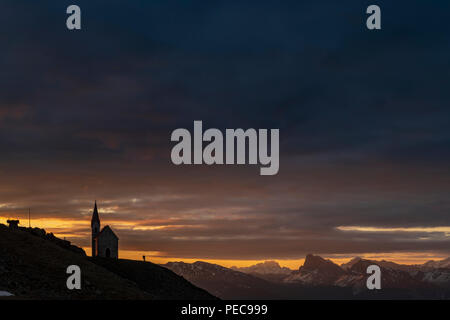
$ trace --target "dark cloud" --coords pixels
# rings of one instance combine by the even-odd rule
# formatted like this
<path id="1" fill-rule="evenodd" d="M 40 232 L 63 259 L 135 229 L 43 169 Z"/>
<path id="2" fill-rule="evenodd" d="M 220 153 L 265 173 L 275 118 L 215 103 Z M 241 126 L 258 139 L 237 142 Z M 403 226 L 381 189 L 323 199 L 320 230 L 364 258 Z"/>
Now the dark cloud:
<path id="1" fill-rule="evenodd" d="M 450 96 L 446 87 L 450 72 L 448 63 L 450 22 L 444 16 L 450 7 L 447 2 L 400 1 L 379 3 L 383 10 L 383 31 L 369 33 L 364 27 L 366 1 L 335 2 L 265 1 L 256 3 L 247 1 L 129 1 L 77 1 L 82 8 L 83 30 L 73 33 L 65 29 L 65 10 L 69 1 L 42 1 L 35 3 L 7 0 L 0 4 L 3 49 L 0 53 L 0 215 L 26 215 L 27 208 L 32 206 L 34 218 L 88 219 L 93 200 L 98 198 L 105 219 L 117 222 L 122 248 L 159 251 L 175 257 L 214 258 L 294 258 L 309 252 L 328 253 L 400 251 L 442 251 L 449 247 L 448 234 L 436 232 L 389 232 L 373 233 L 336 230 L 338 226 L 354 225 L 390 228 L 449 226 L 450 154 Z M 178 167 L 170 164 L 170 132 L 179 127 L 191 128 L 194 120 L 204 120 L 204 127 L 233 128 L 281 128 L 281 162 L 278 176 L 262 177 L 256 167 Z M 120 226 L 120 221 L 135 224 L 137 230 Z M 146 231 L 144 227 L 162 225 L 168 227 Z M 75 226 L 72 233 L 86 233 L 83 227 Z M 87 246 L 89 240 L 76 240 Z"/>

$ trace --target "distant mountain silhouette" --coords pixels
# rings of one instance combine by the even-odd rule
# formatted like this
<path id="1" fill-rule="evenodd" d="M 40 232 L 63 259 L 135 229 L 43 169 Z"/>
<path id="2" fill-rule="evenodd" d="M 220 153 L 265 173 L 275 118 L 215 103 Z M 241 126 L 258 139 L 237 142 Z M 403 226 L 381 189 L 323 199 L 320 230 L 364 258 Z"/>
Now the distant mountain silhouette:
<path id="1" fill-rule="evenodd" d="M 185 278 L 197 286 L 203 288 L 218 297 L 224 299 L 284 299 L 288 300 L 297 299 L 352 299 L 353 297 L 351 289 L 332 286 L 330 287 L 306 287 L 298 284 L 282 283 L 276 283 L 264 280 L 258 277 L 218 265 L 198 261 L 192 264 L 181 262 L 170 262 L 162 266 L 168 268 Z"/>
<path id="2" fill-rule="evenodd" d="M 231 267 L 231 269 L 242 272 L 247 273 L 268 274 L 289 274 L 293 271 L 290 269 L 285 267 L 281 267 L 278 262 L 274 261 L 264 261 L 266 262 L 256 264 L 256 265 L 251 266 L 247 267 L 234 267 L 236 266 Z"/>
<path id="3" fill-rule="evenodd" d="M 212 294 L 220 298 L 227 299 L 264 299 L 268 297 L 277 298 L 281 298 L 273 289 L 273 285 L 265 280 L 240 272 L 214 264 L 199 261 L 192 264 L 181 262 L 169 262 L 163 266 L 182 276 L 197 286 L 203 288 Z"/>
<path id="4" fill-rule="evenodd" d="M 381 270 L 381 276 L 382 290 L 377 293 L 382 296 L 384 291 L 388 295 L 394 294 L 406 298 L 413 298 L 417 297 L 426 298 L 437 298 L 446 297 L 450 298 L 450 269 L 435 270 L 426 272 L 421 271 L 422 265 L 410 266 L 402 265 L 387 261 L 375 261 L 363 259 L 358 257 L 340 266 L 329 260 L 325 260 L 319 256 L 308 255 L 303 266 L 282 281 L 286 283 L 296 283 L 309 286 L 334 286 L 352 288 L 354 295 L 367 294 L 366 281 L 368 276 L 366 272 L 369 265 L 378 265 Z"/>
<path id="5" fill-rule="evenodd" d="M 422 270 L 431 269 L 450 269 L 450 256 L 449 258 L 439 261 L 435 261 L 431 260 L 420 266 Z"/>
<path id="6" fill-rule="evenodd" d="M 263 279 L 268 281 L 275 282 L 279 282 L 283 279 L 288 275 L 292 273 L 293 270 L 285 267 L 281 267 L 276 261 L 264 261 L 266 262 L 256 264 L 252 266 L 246 267 L 237 267 L 233 266 L 231 269 L 252 275 Z"/>
<path id="7" fill-rule="evenodd" d="M 0 291 L 4 297 L 11 292 L 17 299 L 216 299 L 204 290 L 196 287 L 171 271 L 151 263 L 116 259 L 88 258 L 82 249 L 72 246 L 69 242 L 57 238 L 41 229 L 18 228 L 13 229 L 0 224 Z M 66 270 L 69 265 L 78 265 L 82 271 L 82 290 L 67 290 L 66 283 L 67 277 Z"/>
<path id="8" fill-rule="evenodd" d="M 180 262 L 169 262 L 165 266 L 187 279 L 194 284 L 223 299 L 387 299 L 450 299 L 450 269 L 441 268 L 423 271 L 424 265 L 408 266 L 386 261 L 374 261 L 356 258 L 347 263 L 340 266 L 319 256 L 308 254 L 304 263 L 298 270 L 288 272 L 280 271 L 281 267 L 271 263 L 259 264 L 251 267 L 230 269 L 217 265 L 201 262 L 191 264 Z M 382 273 L 382 290 L 367 290 L 366 283 L 368 275 L 366 271 L 368 266 L 374 264 L 379 265 Z M 272 275 L 278 271 L 278 277 L 267 278 L 267 275 Z M 242 270 L 249 273 L 240 272 L 236 270 Z M 269 271 L 273 273 L 263 273 Z"/>
<path id="9" fill-rule="evenodd" d="M 346 272 L 340 267 L 329 260 L 324 259 L 319 256 L 316 256 L 309 254 L 306 258 L 303 266 L 300 267 L 298 271 L 292 272 L 290 276 L 284 279 L 283 281 L 288 283 L 297 282 L 305 285 L 320 286 L 329 286 L 334 285 L 336 280 L 345 275 Z"/>

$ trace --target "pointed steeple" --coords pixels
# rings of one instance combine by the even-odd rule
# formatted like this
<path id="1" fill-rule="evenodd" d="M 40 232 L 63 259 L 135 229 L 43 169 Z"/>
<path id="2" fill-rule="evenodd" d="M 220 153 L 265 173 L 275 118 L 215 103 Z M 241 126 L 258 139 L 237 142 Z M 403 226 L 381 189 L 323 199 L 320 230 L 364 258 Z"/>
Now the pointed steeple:
<path id="1" fill-rule="evenodd" d="M 97 225 L 100 225 L 100 221 L 97 207 L 96 201 L 95 199 L 95 203 L 92 217 L 91 223 L 91 227 L 93 227 L 94 223 L 95 222 L 99 224 Z"/>

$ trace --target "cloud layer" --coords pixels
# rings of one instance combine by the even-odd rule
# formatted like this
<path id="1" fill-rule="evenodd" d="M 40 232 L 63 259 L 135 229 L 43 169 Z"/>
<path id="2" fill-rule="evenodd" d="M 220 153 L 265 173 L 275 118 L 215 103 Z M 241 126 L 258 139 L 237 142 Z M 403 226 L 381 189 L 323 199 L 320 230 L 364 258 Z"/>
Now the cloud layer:
<path id="1" fill-rule="evenodd" d="M 383 12 L 383 31 L 371 33 L 364 28 L 366 2 L 340 3 L 335 2 L 263 1 L 257 3 L 245 1 L 145 1 L 119 2 L 79 1 L 84 23 L 80 32 L 69 32 L 65 27 L 66 1 L 41 1 L 37 3 L 5 0 L 0 5 L 2 20 L 0 71 L 0 215 L 26 217 L 31 206 L 34 219 L 45 218 L 49 225 L 82 245 L 89 245 L 88 224 L 94 199 L 98 199 L 101 218 L 117 230 L 123 250 L 156 251 L 167 257 L 210 259 L 296 259 L 310 252 L 326 254 L 427 251 L 449 253 L 450 241 L 448 233 L 434 227 L 449 227 L 450 149 L 449 39 L 450 23 L 444 16 L 450 5 L 443 1 L 431 4 L 417 1 L 380 2 Z M 280 128 L 280 173 L 275 177 L 260 177 L 257 166 L 174 166 L 170 161 L 170 133 L 180 126 L 192 130 L 193 120 L 202 120 L 205 127 L 228 128 Z M 67 221 L 59 229 L 50 221 Z M 371 227 L 372 231 L 354 227 Z"/>

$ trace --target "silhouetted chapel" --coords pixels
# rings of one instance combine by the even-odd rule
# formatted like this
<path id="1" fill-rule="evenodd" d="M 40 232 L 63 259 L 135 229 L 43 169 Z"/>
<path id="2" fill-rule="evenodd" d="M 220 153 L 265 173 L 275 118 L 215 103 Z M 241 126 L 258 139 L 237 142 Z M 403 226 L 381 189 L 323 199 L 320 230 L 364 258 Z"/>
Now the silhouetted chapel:
<path id="1" fill-rule="evenodd" d="M 119 239 L 113 231 L 107 224 L 100 232 L 100 221 L 96 201 L 94 208 L 91 222 L 92 238 L 92 256 L 94 257 L 98 256 L 101 257 L 114 258 L 118 258 L 118 241 Z"/>

